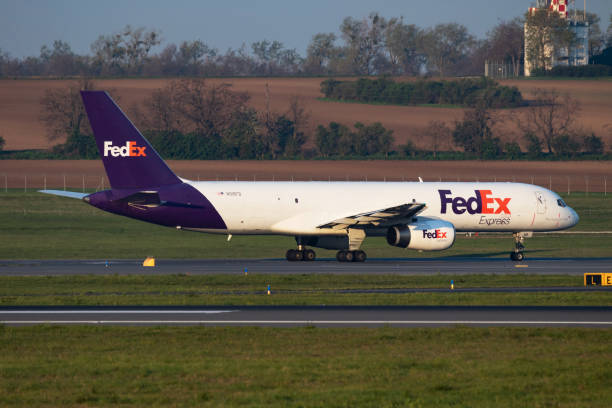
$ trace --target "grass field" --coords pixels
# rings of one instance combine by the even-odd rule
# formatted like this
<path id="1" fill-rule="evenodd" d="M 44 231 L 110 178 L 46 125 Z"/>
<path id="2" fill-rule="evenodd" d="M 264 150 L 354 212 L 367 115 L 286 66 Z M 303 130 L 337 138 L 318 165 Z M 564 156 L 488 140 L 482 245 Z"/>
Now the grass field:
<path id="1" fill-rule="evenodd" d="M 0 259 L 139 259 L 149 256 L 167 258 L 283 258 L 286 250 L 296 245 L 292 237 L 250 236 L 235 236 L 229 243 L 224 235 L 213 235 L 179 231 L 105 213 L 80 201 L 37 193 L 9 192 L 0 194 Z M 383 257 L 408 257 L 412 258 L 456 256 L 507 257 L 513 246 L 511 234 L 499 235 L 459 236 L 451 249 L 439 252 L 420 252 L 392 247 L 387 244 L 384 238 L 367 238 L 363 247 L 370 258 Z M 535 238 L 527 240 L 526 257 L 612 257 L 612 235 L 552 235 L 536 234 Z M 581 218 L 580 223 L 573 229 L 584 231 L 612 231 L 612 207 L 608 198 L 596 193 L 586 194 L 574 193 L 565 200 L 577 211 Z M 316 250 L 319 257 L 335 257 L 335 251 Z"/>
<path id="2" fill-rule="evenodd" d="M 0 406 L 210 406 L 419 407 L 609 407 L 612 399 L 611 331 L 587 329 L 462 328 L 434 329 L 331 329 L 310 327 L 294 329 L 262 328 L 157 327 L 151 328 L 38 326 L 34 327 L 0 327 Z"/>
<path id="3" fill-rule="evenodd" d="M 608 407 L 612 398 L 611 329 L 547 328 L 367 328 L 147 327 L 36 326 L 14 327 L 0 325 L 0 406 L 173 406 L 456 407 L 577 407 Z M 285 275 L 233 275 L 0 277 L 0 305 L 300 305 L 304 304 L 419 305 L 612 305 L 612 292 L 558 293 L 456 293 L 375 294 L 337 293 L 345 289 L 446 287 L 453 278 L 457 287 L 581 286 L 581 276 L 490 275 L 466 276 Z M 73 258 L 141 258 L 150 254 L 161 258 L 280 257 L 294 243 L 290 237 L 235 237 L 229 245 L 222 236 L 180 232 L 100 212 L 79 201 L 33 193 L 0 193 L 0 259 Z M 510 237 L 459 238 L 452 250 L 437 254 L 421 254 L 387 246 L 383 240 L 366 240 L 369 256 L 506 256 L 512 244 Z M 610 256 L 611 238 L 600 234 L 595 241 L 592 236 L 540 236 L 528 241 L 528 256 Z M 612 230 L 612 211 L 602 195 L 573 195 L 566 200 L 581 214 L 580 230 Z M 267 284 L 272 284 L 273 295 L 264 295 Z M 319 256 L 333 256 L 332 251 L 319 251 Z"/>
<path id="4" fill-rule="evenodd" d="M 0 306 L 51 305 L 516 305 L 612 306 L 612 291 L 500 293 L 491 291 L 474 293 L 468 292 L 410 293 L 360 293 L 365 289 L 449 288 L 450 279 L 454 280 L 455 288 L 538 287 L 574 287 L 583 285 L 582 276 L 526 275 L 399 276 L 395 275 L 279 275 L 249 274 L 248 276 L 236 275 L 223 275 L 119 276 L 115 275 L 91 276 L 0 277 Z M 272 295 L 268 296 L 266 290 L 269 284 L 272 289 Z"/>

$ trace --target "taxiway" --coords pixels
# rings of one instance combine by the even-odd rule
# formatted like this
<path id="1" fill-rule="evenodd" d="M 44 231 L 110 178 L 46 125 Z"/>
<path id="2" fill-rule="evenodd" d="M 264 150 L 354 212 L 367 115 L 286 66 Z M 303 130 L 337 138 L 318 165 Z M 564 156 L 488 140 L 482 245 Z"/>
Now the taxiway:
<path id="1" fill-rule="evenodd" d="M 475 274 L 554 274 L 581 275 L 586 272 L 612 272 L 612 258 L 536 258 L 517 263 L 501 258 L 455 258 L 401 259 L 369 259 L 364 263 L 340 263 L 330 259 L 323 259 L 312 262 L 288 262 L 283 259 L 216 259 L 194 260 L 157 260 L 156 267 L 142 267 L 142 260 L 42 260 L 0 261 L 0 276 L 32 276 L 114 274 L 122 275 L 139 274 L 242 274 L 246 270 L 250 273 L 283 274 L 390 274 L 413 275 L 450 274 L 454 275 Z"/>

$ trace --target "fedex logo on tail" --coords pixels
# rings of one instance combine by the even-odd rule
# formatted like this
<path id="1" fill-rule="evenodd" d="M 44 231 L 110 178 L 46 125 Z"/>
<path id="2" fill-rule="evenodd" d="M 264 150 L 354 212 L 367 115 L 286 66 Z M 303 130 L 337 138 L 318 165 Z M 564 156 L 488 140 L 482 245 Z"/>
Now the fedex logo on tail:
<path id="1" fill-rule="evenodd" d="M 438 190 L 441 202 L 441 213 L 446 214 L 449 206 L 454 214 L 462 214 L 466 212 L 470 214 L 512 214 L 508 206 L 511 198 L 504 198 L 492 197 L 492 190 L 474 190 L 476 196 L 466 198 L 458 196 L 453 198 L 451 190 Z"/>
<path id="2" fill-rule="evenodd" d="M 432 232 L 427 231 L 429 230 L 424 230 L 422 231 L 423 235 L 423 238 L 438 239 L 446 239 L 447 237 L 447 231 L 442 231 L 439 229 L 437 229 Z"/>
<path id="3" fill-rule="evenodd" d="M 146 146 L 137 146 L 137 143 L 134 141 L 129 141 L 123 146 L 113 146 L 112 141 L 104 141 L 104 151 L 103 156 L 106 157 L 110 156 L 115 157 L 147 157 L 145 152 Z"/>

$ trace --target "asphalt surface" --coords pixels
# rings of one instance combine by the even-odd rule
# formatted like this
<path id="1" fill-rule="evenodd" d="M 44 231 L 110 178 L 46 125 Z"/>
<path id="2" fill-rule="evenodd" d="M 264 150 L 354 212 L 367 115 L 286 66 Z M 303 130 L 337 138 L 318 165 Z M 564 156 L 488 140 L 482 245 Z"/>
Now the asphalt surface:
<path id="1" fill-rule="evenodd" d="M 0 276 L 32 276 L 110 274 L 126 275 L 135 274 L 161 275 L 166 274 L 243 274 L 246 270 L 250 273 L 285 274 L 393 274 L 416 275 L 447 274 L 459 275 L 464 274 L 554 274 L 581 275 L 586 272 L 612 272 L 612 258 L 542 258 L 530 259 L 520 263 L 501 258 L 491 259 L 455 257 L 451 258 L 408 259 L 370 259 L 363 263 L 340 263 L 331 259 L 324 259 L 313 262 L 288 262 L 284 259 L 204 260 L 157 260 L 156 267 L 142 267 L 142 260 L 44 260 L 0 261 Z"/>
<path id="2" fill-rule="evenodd" d="M 410 327 L 430 327 L 463 325 L 492 327 L 498 326 L 553 327 L 612 327 L 612 307 L 501 307 L 497 306 L 483 307 L 437 306 L 432 307 L 414 306 L 393 307 L 379 306 L 339 307 L 329 306 L 294 307 L 280 306 L 272 307 L 224 306 L 218 307 L 34 307 L 0 307 L 0 323 L 14 325 L 45 324 L 135 325 L 196 325 L 219 326 L 263 326 L 284 327 L 307 326 L 336 327 L 370 327 L 387 326 Z"/>

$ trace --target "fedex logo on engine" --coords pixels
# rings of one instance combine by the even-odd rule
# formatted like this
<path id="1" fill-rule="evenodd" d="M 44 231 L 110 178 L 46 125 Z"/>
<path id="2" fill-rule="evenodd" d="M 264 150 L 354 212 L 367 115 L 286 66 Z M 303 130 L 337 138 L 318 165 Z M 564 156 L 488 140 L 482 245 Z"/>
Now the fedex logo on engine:
<path id="1" fill-rule="evenodd" d="M 104 151 L 103 155 L 106 157 L 110 156 L 115 157 L 140 157 L 138 156 L 147 157 L 145 152 L 146 146 L 137 146 L 136 141 L 129 141 L 123 146 L 113 146 L 112 141 L 104 141 Z"/>
<path id="2" fill-rule="evenodd" d="M 462 214 L 466 212 L 470 214 L 512 214 L 508 206 L 511 198 L 505 198 L 491 197 L 492 193 L 491 190 L 474 190 L 475 196 L 467 198 L 461 197 L 452 197 L 452 190 L 438 190 L 441 202 L 441 213 L 446 215 L 449 204 L 454 214 Z"/>
<path id="3" fill-rule="evenodd" d="M 427 231 L 429 230 L 424 230 L 422 231 L 423 235 L 423 238 L 436 239 L 446 239 L 447 237 L 447 231 L 442 231 L 439 229 L 437 229 L 432 232 Z"/>

